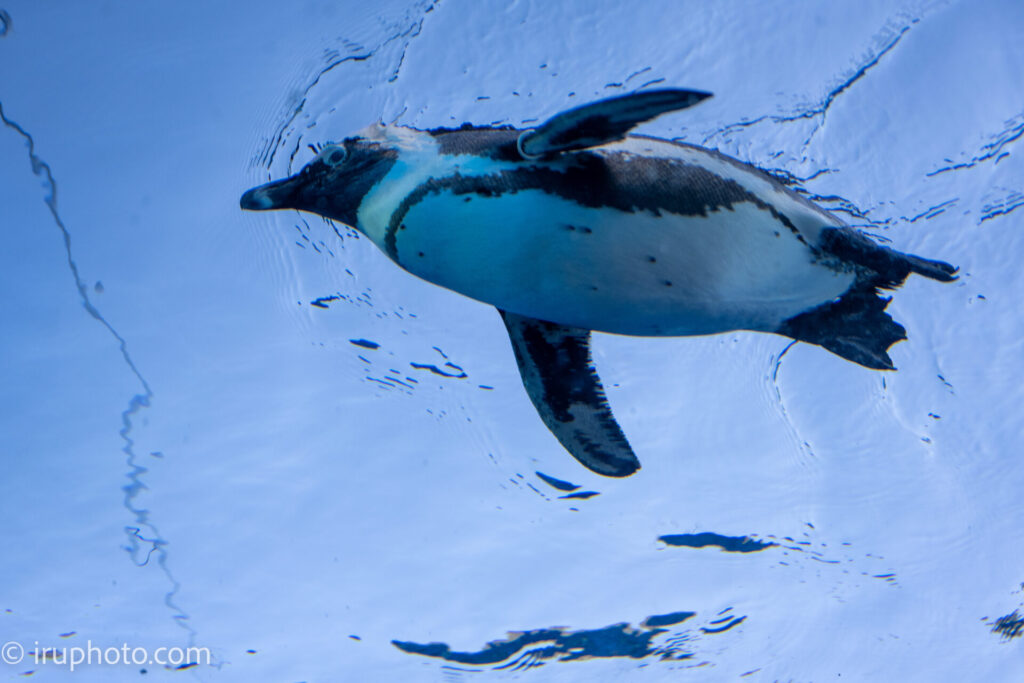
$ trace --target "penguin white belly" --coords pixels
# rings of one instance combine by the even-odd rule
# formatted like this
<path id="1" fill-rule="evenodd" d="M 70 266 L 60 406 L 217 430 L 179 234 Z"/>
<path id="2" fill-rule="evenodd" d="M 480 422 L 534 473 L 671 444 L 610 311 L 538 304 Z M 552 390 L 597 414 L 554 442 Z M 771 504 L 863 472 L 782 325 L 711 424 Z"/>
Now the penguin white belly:
<path id="1" fill-rule="evenodd" d="M 814 262 L 814 256 L 802 237 L 750 201 L 695 216 L 587 207 L 541 190 L 527 190 L 495 196 L 455 193 L 449 190 L 427 196 L 409 210 L 395 236 L 396 260 L 414 275 L 508 311 L 569 326 L 630 335 L 697 335 L 736 329 L 775 330 L 786 319 L 838 297 L 849 288 L 855 276 Z"/>

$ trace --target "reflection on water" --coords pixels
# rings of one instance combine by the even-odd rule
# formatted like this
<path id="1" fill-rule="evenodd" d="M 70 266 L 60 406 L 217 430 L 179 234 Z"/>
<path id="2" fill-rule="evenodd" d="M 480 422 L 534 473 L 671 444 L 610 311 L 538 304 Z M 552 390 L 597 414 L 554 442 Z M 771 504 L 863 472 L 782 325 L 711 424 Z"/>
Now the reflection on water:
<path id="1" fill-rule="evenodd" d="M 734 552 L 745 553 L 756 552 L 777 545 L 773 542 L 762 542 L 750 537 L 743 537 L 725 536 L 710 532 L 694 534 L 686 534 L 664 535 L 657 539 L 669 545 L 696 548 L 701 548 L 711 546 L 716 546 L 727 552 Z"/>
<path id="2" fill-rule="evenodd" d="M 1016 609 L 1010 614 L 998 618 L 993 626 L 993 632 L 997 633 L 1006 639 L 1024 636 L 1024 615 L 1019 614 Z"/>
<path id="3" fill-rule="evenodd" d="M 542 665 L 551 661 L 564 662 L 593 658 L 629 658 L 633 659 L 684 660 L 695 657 L 688 645 L 702 635 L 723 633 L 742 623 L 747 617 L 734 615 L 731 608 L 726 608 L 701 626 L 684 630 L 665 628 L 678 625 L 697 616 L 695 612 L 682 611 L 650 616 L 635 626 L 628 623 L 621 623 L 595 629 L 573 630 L 556 627 L 509 633 L 508 638 L 491 641 L 478 651 L 458 652 L 445 643 L 423 644 L 394 640 L 393 644 L 402 651 L 462 664 L 512 670 L 525 669 Z"/>

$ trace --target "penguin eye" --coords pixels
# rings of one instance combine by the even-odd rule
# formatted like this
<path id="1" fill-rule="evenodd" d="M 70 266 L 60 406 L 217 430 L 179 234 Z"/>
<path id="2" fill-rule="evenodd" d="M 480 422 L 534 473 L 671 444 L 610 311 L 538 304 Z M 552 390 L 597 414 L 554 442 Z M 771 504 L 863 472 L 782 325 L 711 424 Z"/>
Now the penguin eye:
<path id="1" fill-rule="evenodd" d="M 320 157 L 328 167 L 336 167 L 342 164 L 346 160 L 348 153 L 345 147 L 337 145 L 327 145 L 322 151 Z"/>

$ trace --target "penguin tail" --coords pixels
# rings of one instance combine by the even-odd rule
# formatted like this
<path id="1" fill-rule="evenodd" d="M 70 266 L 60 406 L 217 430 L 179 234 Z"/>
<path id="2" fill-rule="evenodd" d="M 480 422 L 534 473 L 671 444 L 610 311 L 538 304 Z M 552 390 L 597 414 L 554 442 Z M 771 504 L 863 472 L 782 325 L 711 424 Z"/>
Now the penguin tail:
<path id="1" fill-rule="evenodd" d="M 894 320 L 885 310 L 891 298 L 881 295 L 881 290 L 899 287 L 912 272 L 944 283 L 955 279 L 958 269 L 951 264 L 904 253 L 876 243 L 857 231 L 847 227 L 823 229 L 818 247 L 821 251 L 856 267 L 857 277 L 852 287 L 840 297 L 784 321 L 777 332 L 797 340 L 818 345 L 846 359 L 872 369 L 895 370 L 887 351 L 892 345 L 907 338 L 905 328 Z"/>
<path id="2" fill-rule="evenodd" d="M 958 268 L 946 262 L 927 259 L 909 254 L 899 254 L 906 261 L 911 272 L 936 280 L 946 282 L 952 281 L 957 279 Z"/>
<path id="3" fill-rule="evenodd" d="M 912 272 L 935 280 L 947 282 L 955 280 L 958 268 L 946 262 L 927 259 L 895 250 L 872 241 L 860 233 L 848 227 L 824 229 L 822 233 L 820 247 L 823 251 L 844 261 L 858 265 L 864 269 L 862 276 L 875 286 L 888 289 L 899 287 Z"/>
<path id="4" fill-rule="evenodd" d="M 895 343 L 906 339 L 906 329 L 884 311 L 891 299 L 882 296 L 872 283 L 855 286 L 840 298 L 786 320 L 776 332 L 799 341 L 818 345 L 841 357 L 871 369 L 894 370 L 894 366 L 887 350 Z"/>

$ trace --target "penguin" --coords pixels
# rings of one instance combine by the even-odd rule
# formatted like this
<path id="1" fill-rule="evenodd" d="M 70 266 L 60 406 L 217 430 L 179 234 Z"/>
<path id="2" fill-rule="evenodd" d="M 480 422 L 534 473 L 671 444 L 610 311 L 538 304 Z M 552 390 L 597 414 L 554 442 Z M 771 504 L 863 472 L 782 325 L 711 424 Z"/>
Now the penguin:
<path id="1" fill-rule="evenodd" d="M 239 205 L 248 210 L 293 209 L 315 213 L 359 230 L 403 269 L 427 281 L 496 307 L 507 329 L 524 387 L 543 422 L 571 455 L 600 476 L 625 477 L 641 466 L 610 408 L 590 353 L 591 332 L 644 336 L 696 336 L 743 330 L 771 333 L 818 346 L 869 369 L 894 370 L 887 349 L 906 338 L 905 329 L 885 311 L 890 299 L 881 292 L 899 287 L 912 272 L 943 283 L 956 279 L 957 268 L 948 263 L 914 256 L 880 245 L 757 168 L 709 148 L 632 133 L 635 127 L 666 113 L 694 106 L 711 96 L 711 92 L 665 88 L 604 99 L 559 113 L 534 129 L 470 125 L 425 130 L 377 123 L 339 143 L 326 145 L 298 174 L 245 191 Z"/>

